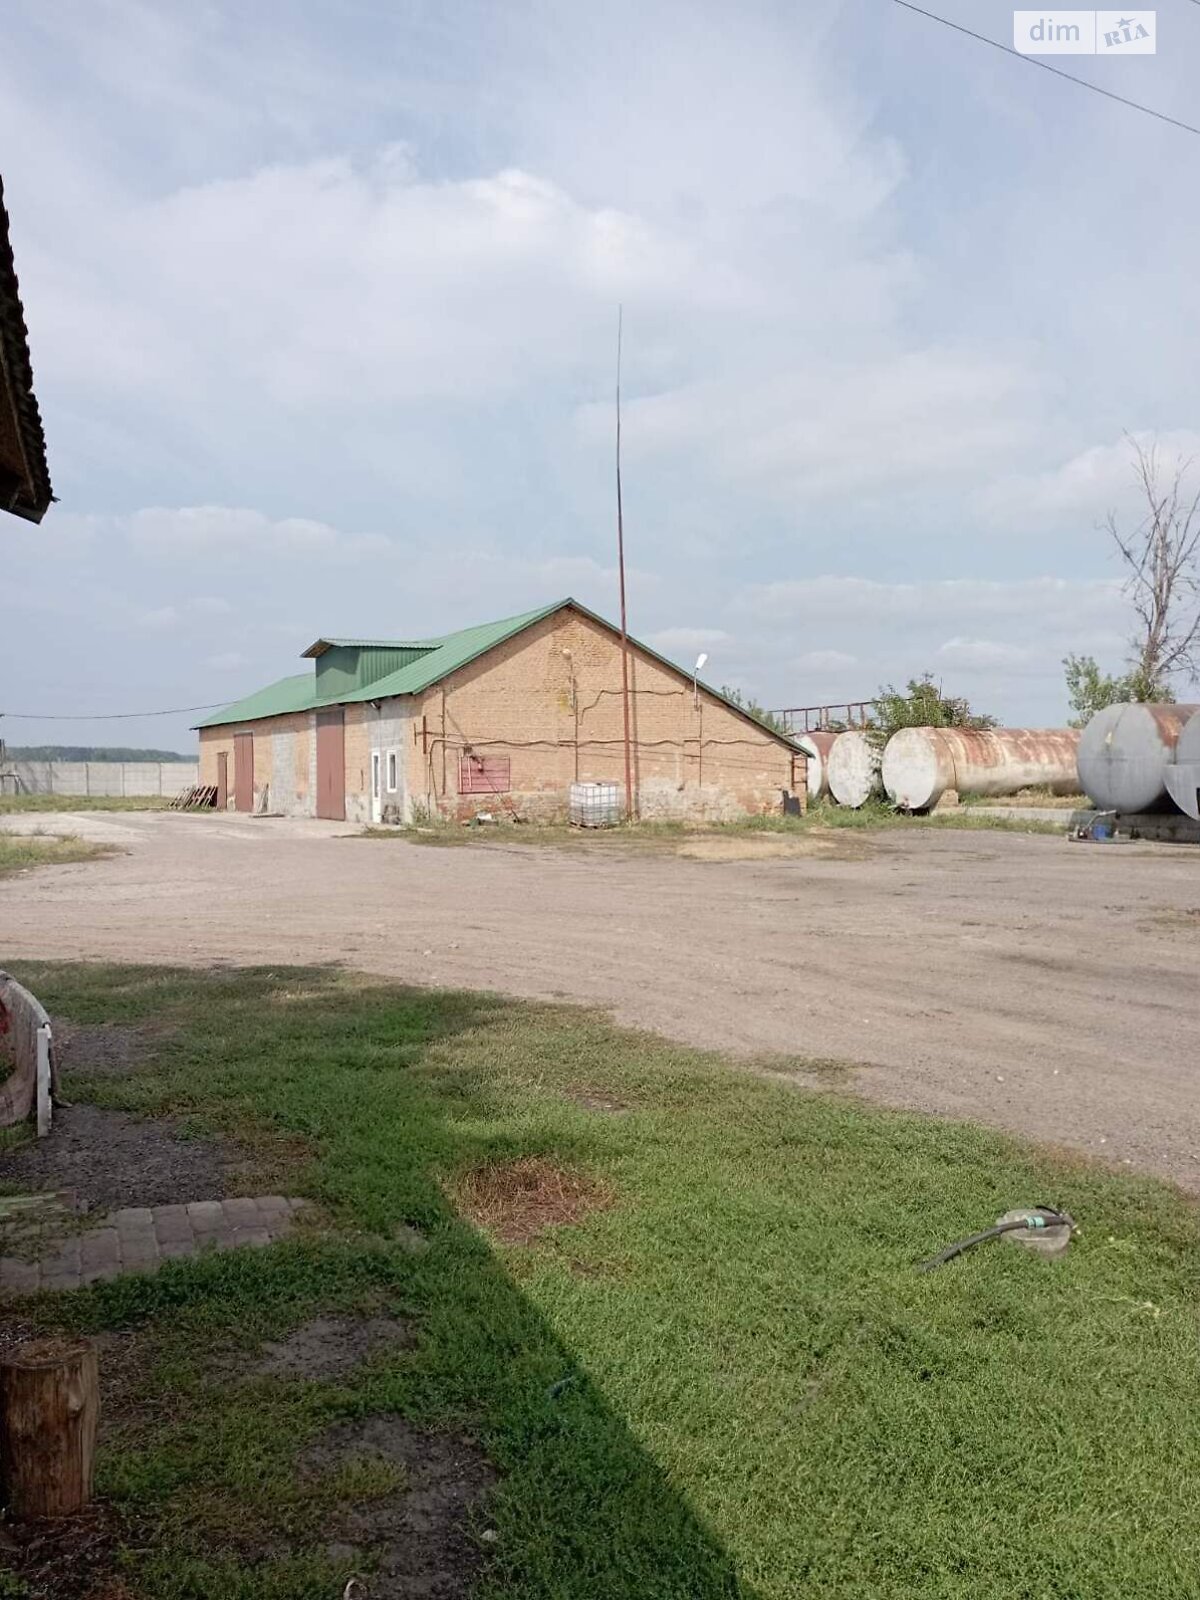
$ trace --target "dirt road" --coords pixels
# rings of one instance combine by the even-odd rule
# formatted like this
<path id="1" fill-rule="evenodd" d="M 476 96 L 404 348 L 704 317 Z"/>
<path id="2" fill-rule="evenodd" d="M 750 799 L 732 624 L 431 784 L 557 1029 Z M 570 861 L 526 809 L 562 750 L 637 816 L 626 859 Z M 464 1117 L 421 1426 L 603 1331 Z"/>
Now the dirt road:
<path id="1" fill-rule="evenodd" d="M 42 869 L 0 882 L 0 960 L 39 957 L 196 963 L 331 962 L 412 981 L 606 1005 L 621 1020 L 696 1044 L 749 1053 L 781 1052 L 857 1063 L 848 1081 L 860 1093 L 886 1103 L 976 1119 L 1160 1173 L 1200 1193 L 1200 850 L 1164 847 L 1069 845 L 1059 838 L 966 832 L 840 833 L 806 847 L 817 854 L 708 859 L 594 846 L 572 850 L 513 843 L 443 848 L 349 836 L 340 824 L 152 813 L 0 819 L 0 825 L 70 831 L 121 846 L 129 853 L 94 863 Z"/>

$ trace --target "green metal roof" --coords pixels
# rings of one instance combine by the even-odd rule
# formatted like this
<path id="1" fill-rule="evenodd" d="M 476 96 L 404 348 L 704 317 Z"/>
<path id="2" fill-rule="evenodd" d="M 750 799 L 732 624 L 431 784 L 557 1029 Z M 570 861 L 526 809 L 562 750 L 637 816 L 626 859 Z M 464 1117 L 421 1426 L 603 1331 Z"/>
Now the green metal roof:
<path id="1" fill-rule="evenodd" d="M 407 644 L 321 639 L 304 654 L 320 656 L 319 646 L 422 650 L 421 657 L 362 687 L 332 695 L 319 695 L 315 676 L 307 674 L 286 678 L 226 707 L 197 724 L 200 729 L 317 708 L 324 705 L 364 702 L 423 690 L 535 622 L 574 602 L 558 601 L 537 610 L 465 629 L 445 636 Z"/>
<path id="2" fill-rule="evenodd" d="M 358 639 L 336 638 L 322 636 L 302 653 L 302 658 L 316 658 L 331 648 L 347 648 L 416 649 L 429 648 L 429 641 L 403 641 L 372 639 Z"/>
<path id="3" fill-rule="evenodd" d="M 214 714 L 197 725 L 202 728 L 339 704 L 358 703 L 421 692 L 541 620 L 568 606 L 611 632 L 618 631 L 607 620 L 570 597 L 525 613 L 469 628 L 438 638 L 401 645 L 391 642 L 390 648 L 423 649 L 421 657 L 355 691 L 319 698 L 314 677 L 306 675 L 284 679 Z M 698 687 L 793 750 L 796 746 L 793 739 L 772 729 L 714 687 L 698 679 Z M 692 674 L 655 650 L 630 636 L 630 645 L 690 681 Z M 352 641 L 318 640 L 318 644 L 343 647 Z M 369 648 L 380 643 L 374 641 L 360 644 Z"/>
<path id="4" fill-rule="evenodd" d="M 346 696 L 345 700 L 350 703 L 420 692 L 482 655 L 504 641 L 574 601 L 558 601 L 530 612 L 465 629 L 438 639 L 426 641 L 430 649 L 416 660 Z"/>
<path id="5" fill-rule="evenodd" d="M 306 673 L 282 679 L 224 708 L 197 724 L 201 728 L 251 720 L 307 710 L 315 704 L 315 686 L 313 674 Z"/>

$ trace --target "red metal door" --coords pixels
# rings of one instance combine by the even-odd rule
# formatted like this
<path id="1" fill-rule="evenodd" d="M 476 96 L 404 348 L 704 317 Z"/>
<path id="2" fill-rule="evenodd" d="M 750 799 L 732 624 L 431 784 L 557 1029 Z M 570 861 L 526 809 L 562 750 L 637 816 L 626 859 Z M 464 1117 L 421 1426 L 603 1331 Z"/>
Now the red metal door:
<path id="1" fill-rule="evenodd" d="M 316 740 L 317 770 L 317 816 L 333 820 L 345 820 L 345 784 L 344 711 L 340 706 L 317 711 Z"/>
<path id="2" fill-rule="evenodd" d="M 254 800 L 254 760 L 253 737 L 252 733 L 239 733 L 234 736 L 234 781 L 235 809 L 240 812 L 252 812 Z"/>
<path id="3" fill-rule="evenodd" d="M 220 810 L 227 810 L 228 800 L 228 777 L 227 754 L 224 750 L 217 754 L 217 783 L 216 808 Z"/>

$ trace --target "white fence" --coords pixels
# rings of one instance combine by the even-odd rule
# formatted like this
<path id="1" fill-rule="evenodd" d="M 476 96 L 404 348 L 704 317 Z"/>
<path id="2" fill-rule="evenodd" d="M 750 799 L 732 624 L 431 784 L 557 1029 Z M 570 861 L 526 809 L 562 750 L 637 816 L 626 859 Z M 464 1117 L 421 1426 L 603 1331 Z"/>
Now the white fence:
<path id="1" fill-rule="evenodd" d="M 198 762 L 85 762 L 9 761 L 0 766 L 0 792 L 11 793 L 56 794 L 75 797 L 86 796 L 173 796 L 184 788 L 198 784 Z"/>

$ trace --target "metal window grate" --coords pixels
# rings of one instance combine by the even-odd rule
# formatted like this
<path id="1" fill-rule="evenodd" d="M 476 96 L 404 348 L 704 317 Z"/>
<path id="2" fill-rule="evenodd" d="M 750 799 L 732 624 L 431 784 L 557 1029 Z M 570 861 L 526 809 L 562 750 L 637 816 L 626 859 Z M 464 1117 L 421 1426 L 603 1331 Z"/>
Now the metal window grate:
<path id="1" fill-rule="evenodd" d="M 480 756 L 473 754 L 463 754 L 460 759 L 459 794 L 494 794 L 508 792 L 511 787 L 511 762 L 509 756 Z"/>

